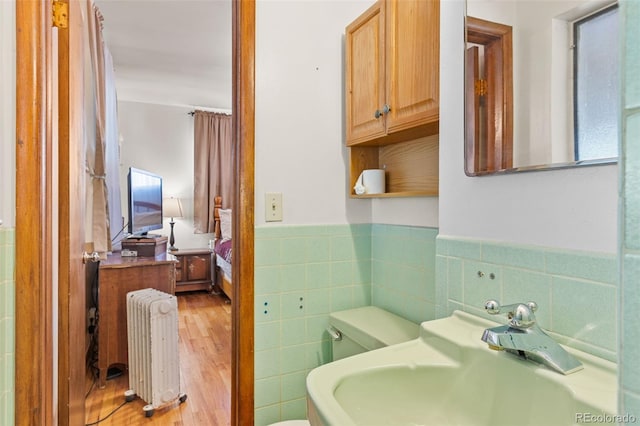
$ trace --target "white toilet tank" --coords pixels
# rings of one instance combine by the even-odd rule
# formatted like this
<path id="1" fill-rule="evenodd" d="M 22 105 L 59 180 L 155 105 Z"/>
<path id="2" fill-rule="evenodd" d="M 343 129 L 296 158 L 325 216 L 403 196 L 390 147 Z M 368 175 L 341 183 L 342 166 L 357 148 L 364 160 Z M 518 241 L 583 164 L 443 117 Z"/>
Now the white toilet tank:
<path id="1" fill-rule="evenodd" d="M 368 351 L 411 340 L 417 338 L 419 334 L 419 325 L 375 306 L 368 306 L 336 312 L 331 313 L 329 319 L 329 332 L 333 339 L 333 361 Z"/>

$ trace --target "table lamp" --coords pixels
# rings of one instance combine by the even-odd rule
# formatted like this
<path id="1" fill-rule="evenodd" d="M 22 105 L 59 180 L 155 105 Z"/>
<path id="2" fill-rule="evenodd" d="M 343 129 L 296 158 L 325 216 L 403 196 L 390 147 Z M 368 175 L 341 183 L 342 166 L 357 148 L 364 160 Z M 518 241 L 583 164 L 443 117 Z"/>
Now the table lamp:
<path id="1" fill-rule="evenodd" d="M 179 249 L 174 246 L 175 241 L 174 234 L 174 218 L 179 218 L 183 216 L 182 210 L 181 203 L 179 198 L 169 197 L 171 198 L 165 198 L 163 202 L 163 213 L 165 217 L 170 217 L 170 222 L 171 230 L 169 242 L 170 244 L 169 251 L 176 251 Z"/>

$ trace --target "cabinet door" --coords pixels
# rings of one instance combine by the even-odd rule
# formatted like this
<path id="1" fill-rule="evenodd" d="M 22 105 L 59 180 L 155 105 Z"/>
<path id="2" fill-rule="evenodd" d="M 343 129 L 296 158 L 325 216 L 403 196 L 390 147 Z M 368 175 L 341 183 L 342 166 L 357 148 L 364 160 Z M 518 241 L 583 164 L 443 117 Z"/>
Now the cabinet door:
<path id="1" fill-rule="evenodd" d="M 191 281 L 206 280 L 210 280 L 210 271 L 211 259 L 209 255 L 191 255 L 186 258 L 187 281 Z"/>
<path id="2" fill-rule="evenodd" d="M 439 120 L 439 114 L 439 4 L 439 0 L 386 0 L 386 62 L 387 102 L 391 109 L 386 118 L 387 134 Z"/>
<path id="3" fill-rule="evenodd" d="M 185 261 L 184 257 L 180 256 L 176 256 L 177 261 L 175 265 L 176 282 L 177 281 L 178 282 L 182 281 L 186 279 L 186 276 L 184 271 L 185 267 Z"/>
<path id="4" fill-rule="evenodd" d="M 385 102 L 384 37 L 384 16 L 385 8 L 384 1 L 379 1 L 346 28 L 345 42 L 346 64 L 345 84 L 346 94 L 346 134 L 347 146 L 384 135 L 385 131 L 384 115 L 376 116 L 376 111 L 382 111 Z"/>

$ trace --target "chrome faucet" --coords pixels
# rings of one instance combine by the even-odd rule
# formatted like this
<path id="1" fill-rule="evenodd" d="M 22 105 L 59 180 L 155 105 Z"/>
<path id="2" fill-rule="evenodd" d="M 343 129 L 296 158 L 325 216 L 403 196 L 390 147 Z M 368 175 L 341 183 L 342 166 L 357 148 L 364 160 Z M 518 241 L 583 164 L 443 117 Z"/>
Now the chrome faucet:
<path id="1" fill-rule="evenodd" d="M 490 300 L 485 303 L 485 310 L 490 314 L 506 314 L 509 321 L 507 325 L 486 329 L 483 333 L 482 340 L 488 344 L 489 348 L 496 350 L 505 350 L 521 357 L 544 365 L 556 371 L 566 375 L 583 369 L 583 364 L 567 352 L 554 340 L 549 336 L 537 325 L 534 313 L 538 308 L 535 302 L 520 303 L 502 306 L 496 300 Z"/>

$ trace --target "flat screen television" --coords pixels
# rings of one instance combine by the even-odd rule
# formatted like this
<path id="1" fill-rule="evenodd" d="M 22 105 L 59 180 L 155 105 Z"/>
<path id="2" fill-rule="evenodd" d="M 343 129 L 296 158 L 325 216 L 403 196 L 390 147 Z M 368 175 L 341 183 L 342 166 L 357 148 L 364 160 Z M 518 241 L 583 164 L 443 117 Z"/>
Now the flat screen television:
<path id="1" fill-rule="evenodd" d="M 128 211 L 129 215 L 128 232 L 132 236 L 143 236 L 147 235 L 148 231 L 163 228 L 162 177 L 147 171 L 131 167 L 128 173 Z"/>

